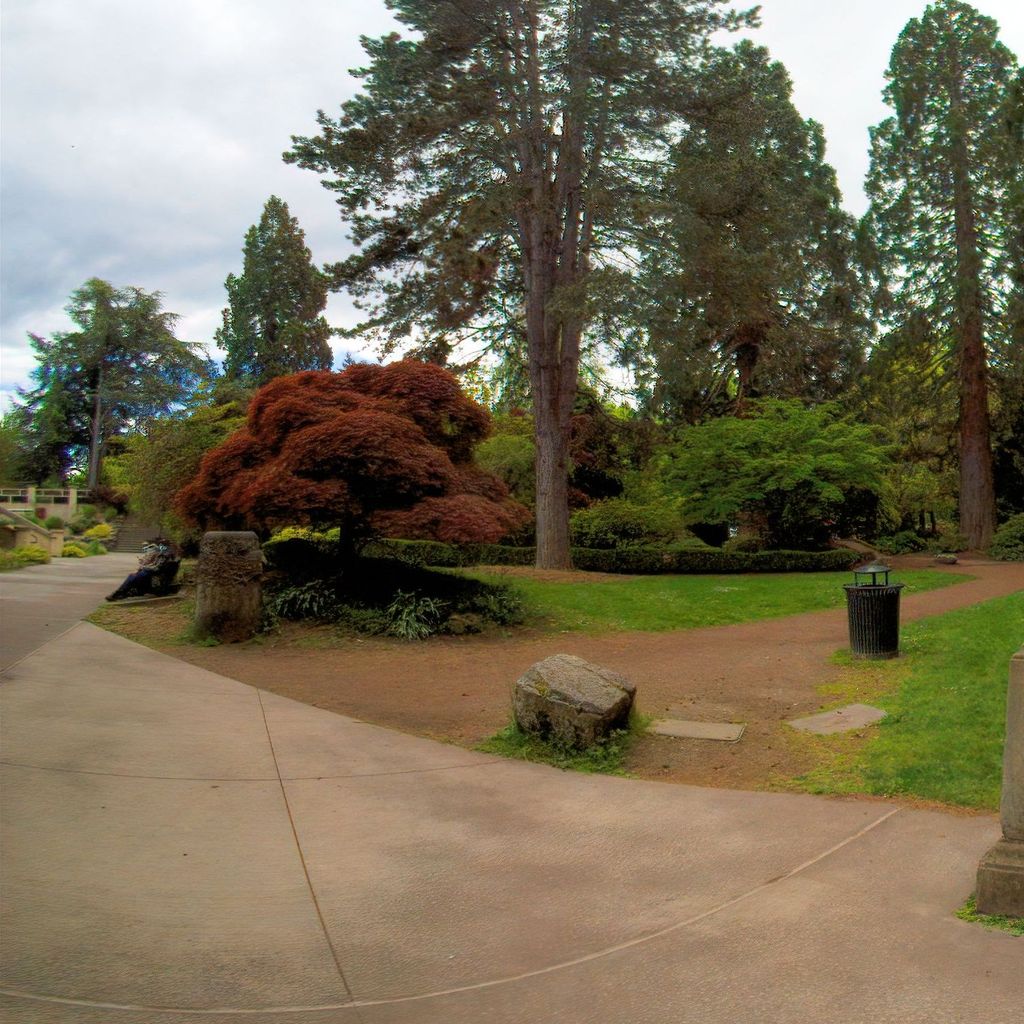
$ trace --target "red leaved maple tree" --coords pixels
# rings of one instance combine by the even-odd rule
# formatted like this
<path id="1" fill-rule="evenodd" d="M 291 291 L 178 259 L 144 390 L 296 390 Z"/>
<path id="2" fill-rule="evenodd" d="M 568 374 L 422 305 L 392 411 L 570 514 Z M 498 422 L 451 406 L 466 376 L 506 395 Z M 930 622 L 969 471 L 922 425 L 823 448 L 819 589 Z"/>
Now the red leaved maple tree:
<path id="1" fill-rule="evenodd" d="M 489 413 L 466 396 L 451 373 L 435 365 L 406 360 L 385 365 L 355 364 L 341 372 L 310 371 L 277 378 L 260 389 L 250 403 L 246 425 L 204 457 L 197 477 L 176 496 L 175 507 L 187 520 L 205 529 L 254 529 L 261 532 L 290 523 L 341 528 L 343 545 L 353 548 L 372 535 L 412 539 L 434 539 L 449 542 L 496 542 L 529 519 L 529 511 L 511 499 L 502 481 L 472 464 L 473 447 L 490 432 Z"/>

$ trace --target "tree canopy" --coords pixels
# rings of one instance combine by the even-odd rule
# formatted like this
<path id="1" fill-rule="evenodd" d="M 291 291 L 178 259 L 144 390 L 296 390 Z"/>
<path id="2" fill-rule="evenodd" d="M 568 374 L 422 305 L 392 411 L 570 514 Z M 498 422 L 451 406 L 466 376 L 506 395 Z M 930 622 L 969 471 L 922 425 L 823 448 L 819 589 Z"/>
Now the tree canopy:
<path id="1" fill-rule="evenodd" d="M 843 209 L 834 170 L 824 161 L 825 143 L 820 124 L 803 119 L 792 104 L 789 74 L 766 50 L 744 40 L 733 51 L 719 50 L 710 55 L 697 80 L 699 98 L 671 152 L 671 159 L 645 245 L 639 304 L 649 304 L 652 314 L 633 324 L 642 332 L 632 349 L 653 376 L 650 388 L 655 407 L 692 420 L 733 409 L 741 411 L 746 400 L 761 395 L 827 400 L 840 394 L 857 375 L 868 334 L 863 309 L 864 288 L 857 270 L 856 223 Z"/>
<path id="2" fill-rule="evenodd" d="M 230 273 L 225 283 L 229 302 L 222 315 L 223 323 L 215 335 L 215 343 L 226 351 L 224 374 L 252 386 L 261 385 L 276 377 L 304 370 L 328 369 L 332 366 L 331 329 L 322 314 L 327 304 L 327 278 L 314 266 L 297 219 L 290 215 L 287 204 L 275 196 L 269 197 L 259 222 L 248 230 L 245 237 L 243 267 L 240 277 Z"/>
<path id="3" fill-rule="evenodd" d="M 665 473 L 670 489 L 683 499 L 684 518 L 689 524 L 726 523 L 735 526 L 744 513 L 755 523 L 768 546 L 799 548 L 824 544 L 843 515 L 845 502 L 858 491 L 880 490 L 888 452 L 871 427 L 842 418 L 833 405 L 805 408 L 799 401 L 763 400 L 751 404 L 754 415 L 743 418 L 724 417 L 684 430 L 678 443 L 669 450 Z"/>
<path id="4" fill-rule="evenodd" d="M 464 395 L 454 377 L 443 368 L 415 361 L 400 361 L 384 366 L 357 363 L 338 373 L 309 371 L 275 379 L 258 391 L 249 406 L 246 425 L 203 458 L 197 478 L 176 497 L 176 508 L 188 520 L 204 527 L 269 529 L 296 523 L 340 529 L 343 544 L 354 551 L 362 540 L 374 534 L 414 539 L 493 542 L 524 523 L 529 513 L 510 498 L 503 482 L 472 464 L 472 449 L 490 430 L 490 414 Z"/>
<path id="5" fill-rule="evenodd" d="M 989 396 L 989 356 L 1007 329 L 1007 260 L 1014 180 L 1020 172 L 1006 126 L 1007 106 L 1017 67 L 1013 54 L 998 41 L 998 24 L 961 0 L 939 0 L 907 24 L 892 53 L 885 98 L 895 112 L 872 131 L 871 169 L 866 186 L 872 203 L 869 218 L 883 258 L 884 278 L 897 303 L 890 313 L 897 321 L 917 309 L 946 329 L 949 358 L 958 378 L 960 503 L 961 531 L 975 547 L 985 547 L 991 538 L 995 515 Z"/>
<path id="6" fill-rule="evenodd" d="M 363 303 L 368 316 L 358 330 L 390 347 L 415 335 L 419 350 L 443 361 L 455 339 L 474 337 L 496 345 L 508 339 L 526 341 L 536 438 L 537 565 L 568 566 L 568 449 L 583 335 L 617 274 L 614 258 L 642 226 L 644 201 L 655 170 L 663 164 L 676 123 L 690 109 L 695 69 L 706 54 L 712 33 L 752 21 L 714 0 L 389 0 L 390 11 L 411 33 L 363 41 L 370 63 L 359 71 L 364 90 L 344 105 L 338 119 L 319 112 L 320 135 L 297 139 L 286 158 L 321 174 L 350 226 L 357 253 L 332 269 L 333 281 Z"/>
<path id="7" fill-rule="evenodd" d="M 135 287 L 118 288 L 94 277 L 73 293 L 66 311 L 78 330 L 55 333 L 50 339 L 29 335 L 38 363 L 31 375 L 37 387 L 21 394 L 21 407 L 26 429 L 26 463 L 30 474 L 38 483 L 53 475 L 65 480 L 73 466 L 88 465 L 88 486 L 97 485 L 106 441 L 147 419 L 166 412 L 186 399 L 210 368 L 194 343 L 179 340 L 174 333 L 178 316 L 162 309 L 162 294 Z"/>

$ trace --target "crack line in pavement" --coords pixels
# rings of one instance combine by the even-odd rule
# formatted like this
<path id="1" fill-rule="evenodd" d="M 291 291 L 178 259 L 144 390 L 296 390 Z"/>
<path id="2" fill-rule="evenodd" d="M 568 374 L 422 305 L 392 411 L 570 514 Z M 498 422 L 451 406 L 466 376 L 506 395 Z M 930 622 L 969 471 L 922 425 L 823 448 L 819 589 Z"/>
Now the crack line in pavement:
<path id="1" fill-rule="evenodd" d="M 594 961 L 618 952 L 641 945 L 704 920 L 753 897 L 771 887 L 794 877 L 861 838 L 900 812 L 901 808 L 895 808 L 826 850 L 792 869 L 716 906 L 682 921 L 628 941 L 563 962 L 512 976 L 420 994 L 372 999 L 353 999 L 346 1003 L 252 1009 L 229 1008 L 192 1009 L 108 1003 L 40 995 L 0 988 L 0 994 L 39 1001 L 101 1009 L 148 1012 L 181 1015 L 261 1015 L 344 1010 L 418 1001 L 491 988 L 540 976 Z M 320 919 L 336 962 L 337 956 L 321 915 Z M 310 889 L 318 915 L 320 908 L 310 882 Z M 346 991 L 351 992 L 342 972 Z"/>
<path id="2" fill-rule="evenodd" d="M 433 773 L 488 766 L 507 763 L 507 759 L 494 759 L 484 761 L 455 765 L 448 765 L 430 768 L 419 768 L 377 772 L 327 775 L 285 777 L 280 775 L 265 777 L 215 777 L 165 776 L 64 768 L 0 760 L 0 766 L 19 768 L 28 770 L 69 774 L 156 781 L 248 783 L 319 781 L 372 778 Z"/>
<path id="3" fill-rule="evenodd" d="M 277 757 L 271 732 L 260 690 L 256 689 L 256 694 L 281 793 L 295 844 L 306 882 L 322 931 L 350 1004 L 354 1003 L 354 996 L 344 972 L 339 955 L 331 936 L 313 884 L 298 834 L 295 822 Z M 361 1017 L 357 1009 L 356 1016 Z"/>

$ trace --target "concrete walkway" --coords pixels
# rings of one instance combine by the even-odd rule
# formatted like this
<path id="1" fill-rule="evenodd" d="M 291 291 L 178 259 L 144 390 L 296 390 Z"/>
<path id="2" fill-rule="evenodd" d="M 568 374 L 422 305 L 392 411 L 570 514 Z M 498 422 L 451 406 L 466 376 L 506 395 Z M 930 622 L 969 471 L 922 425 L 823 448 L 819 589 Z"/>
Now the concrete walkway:
<path id="1" fill-rule="evenodd" d="M 1019 1023 L 1024 989 L 1024 940 L 958 922 L 951 914 L 971 891 L 977 860 L 999 832 L 995 820 L 898 809 L 890 804 L 691 788 L 581 775 L 492 758 L 355 722 L 186 665 L 81 623 L 6 670 L 2 680 L 4 958 L 0 1010 L 6 1022 L 115 1024 L 264 1022 L 364 1024 L 716 1024 L 720 1022 L 956 1022 Z"/>

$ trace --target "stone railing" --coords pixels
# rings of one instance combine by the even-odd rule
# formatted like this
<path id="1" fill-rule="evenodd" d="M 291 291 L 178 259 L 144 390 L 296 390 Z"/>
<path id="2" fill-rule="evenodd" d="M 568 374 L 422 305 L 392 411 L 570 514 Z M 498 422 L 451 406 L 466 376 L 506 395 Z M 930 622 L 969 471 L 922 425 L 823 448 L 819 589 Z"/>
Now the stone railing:
<path id="1" fill-rule="evenodd" d="M 63 551 L 65 532 L 63 528 L 51 530 L 37 524 L 7 507 L 0 506 L 0 548 L 13 549 L 29 546 L 36 546 L 48 551 L 51 557 L 60 557 Z"/>
<path id="2" fill-rule="evenodd" d="M 17 512 L 35 512 L 38 508 L 40 517 L 58 516 L 66 522 L 73 518 L 79 505 L 89 501 L 90 495 L 88 491 L 75 488 L 47 488 L 32 486 L 0 488 L 0 508 L 5 508 Z"/>

